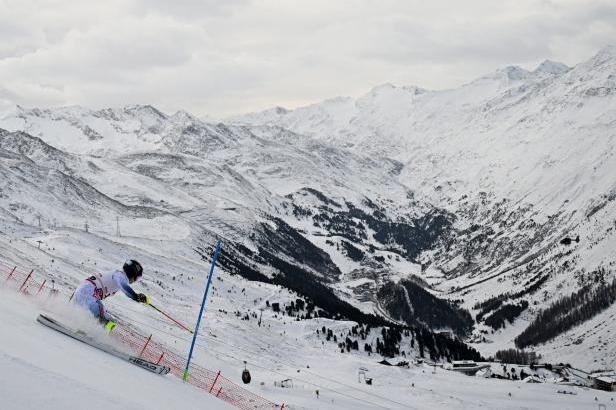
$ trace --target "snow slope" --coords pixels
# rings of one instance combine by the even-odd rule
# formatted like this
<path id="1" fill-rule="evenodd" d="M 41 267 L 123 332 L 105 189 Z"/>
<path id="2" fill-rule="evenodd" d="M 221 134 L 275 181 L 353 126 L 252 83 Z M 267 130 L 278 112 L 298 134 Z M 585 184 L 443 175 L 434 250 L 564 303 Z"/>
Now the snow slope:
<path id="1" fill-rule="evenodd" d="M 440 91 L 432 91 L 414 87 L 397 87 L 388 83 L 377 87 L 358 99 L 338 98 L 289 111 L 281 110 L 250 114 L 230 119 L 235 123 L 279 126 L 359 152 L 388 157 L 401 161 L 405 166 L 400 179 L 412 189 L 438 200 L 444 195 L 451 198 L 484 190 L 501 197 L 541 204 L 546 213 L 555 212 L 566 198 L 573 202 L 572 206 L 582 206 L 578 201 L 614 187 L 606 175 L 613 170 L 614 73 L 616 65 L 616 47 L 606 47 L 590 60 L 570 69 L 557 63 L 544 62 L 532 72 L 516 66 L 504 68 L 455 89 Z M 438 186 L 442 187 L 437 196 L 433 189 Z M 582 184 L 591 177 L 594 184 Z M 567 190 L 555 191 L 559 186 Z"/>
<path id="2" fill-rule="evenodd" d="M 7 290 L 1 290 L 0 316 L 3 326 L 0 360 L 3 371 L 0 375 L 0 401 L 3 409 L 58 409 L 75 408 L 108 409 L 145 409 L 179 407 L 190 409 L 227 409 L 228 405 L 170 376 L 163 377 L 152 374 L 60 334 L 35 322 L 35 318 L 39 311 L 44 310 L 67 313 L 65 308 L 52 304 L 27 299 Z M 339 408 L 370 409 L 429 409 L 437 406 L 444 409 L 577 409 L 595 406 L 598 400 L 608 405 L 608 409 L 616 408 L 609 393 L 572 387 L 563 389 L 577 393 L 569 396 L 556 393 L 563 388 L 550 384 L 531 385 L 522 383 L 470 377 L 439 369 L 434 373 L 431 366 L 413 366 L 409 369 L 386 367 L 356 356 L 341 361 L 330 352 L 304 347 L 283 354 L 283 362 L 292 358 L 312 365 L 306 372 L 295 376 L 293 387 L 283 389 L 271 387 L 265 389 L 270 393 L 284 399 L 290 409 L 335 409 Z M 271 350 L 265 350 L 250 365 L 257 380 L 265 380 L 264 375 L 254 370 L 254 366 L 268 366 L 268 361 L 274 360 Z M 233 344 L 224 342 L 212 348 L 208 362 L 215 361 L 227 352 L 233 354 Z M 358 366 L 365 366 L 375 381 L 373 386 L 359 385 L 355 379 Z M 286 337 L 290 340 L 301 335 L 295 333 Z M 225 327 L 233 327 L 233 322 L 226 322 Z M 256 339 L 265 338 L 266 334 L 259 334 Z M 321 389 L 317 399 L 314 389 Z M 336 360 L 336 366 L 331 366 L 331 360 Z M 232 342 L 242 344 L 241 339 Z"/>
<path id="3" fill-rule="evenodd" d="M 464 306 L 470 309 L 477 303 L 499 295 L 522 292 L 539 278 L 543 281 L 540 290 L 524 296 L 532 306 L 520 323 L 526 323 L 539 308 L 592 282 L 593 273 L 605 269 L 608 282 L 615 276 L 614 266 L 616 195 L 616 47 L 608 46 L 599 51 L 594 57 L 571 68 L 548 60 L 531 71 L 515 66 L 500 69 L 455 89 L 438 91 L 387 84 L 375 88 L 360 98 L 336 98 L 293 110 L 271 110 L 230 118 L 231 123 L 282 127 L 357 153 L 398 161 L 400 165 L 395 178 L 422 199 L 455 215 L 455 232 L 444 245 L 423 253 L 420 262 L 444 273 L 444 279 L 432 284 L 453 299 L 464 300 Z M 513 338 L 490 337 L 495 345 L 478 347 L 487 354 L 511 344 Z M 614 367 L 613 352 L 606 358 L 593 352 L 591 361 L 605 361 Z M 580 235 L 580 242 L 568 247 L 560 244 L 561 239 Z M 549 344 L 536 349 L 551 352 L 550 357 L 558 361 L 558 350 Z M 578 360 L 588 363 L 587 348 L 578 347 Z M 578 332 L 593 335 L 591 324 L 583 324 Z"/>
<path id="4" fill-rule="evenodd" d="M 0 347 L 0 406 L 4 409 L 28 409 L 37 410 L 43 408 L 52 410 L 85 408 L 92 409 L 143 409 L 172 408 L 179 404 L 188 409 L 229 409 L 233 407 L 190 386 L 183 385 L 180 381 L 172 377 L 155 375 L 45 327 L 34 321 L 42 308 L 9 291 L 0 291 L 0 319 L 3 324 Z"/>
<path id="5" fill-rule="evenodd" d="M 161 273 L 151 287 L 181 306 L 194 289 L 174 285 L 173 276 L 193 285 L 202 266 L 194 261 L 196 248 L 219 237 L 243 246 L 250 265 L 269 278 L 281 271 L 263 262 L 262 248 L 325 282 L 337 295 L 367 312 L 378 312 L 377 290 L 386 282 L 421 275 L 439 298 L 456 300 L 476 315 L 476 303 L 510 292 L 529 302 L 529 308 L 507 329 L 493 333 L 480 322 L 472 338 L 486 337 L 487 342 L 474 345 L 487 355 L 508 346 L 535 314 L 554 300 L 594 282 L 602 270 L 607 281 L 614 277 L 616 228 L 616 132 L 616 49 L 608 46 L 591 59 L 570 68 L 548 60 L 532 71 L 509 66 L 452 90 L 436 91 L 386 84 L 357 99 L 337 98 L 294 110 L 274 109 L 215 124 L 206 123 L 184 112 L 167 115 L 148 105 L 99 110 L 76 107 L 49 109 L 17 107 L 0 115 L 0 134 L 0 216 L 6 236 L 1 250 L 12 255 L 22 234 L 30 245 L 21 256 L 74 286 L 81 266 L 89 271 L 116 267 L 124 258 L 137 254 Z M 596 330 L 594 323 L 585 323 L 565 336 L 535 349 L 553 361 L 567 360 L 584 367 L 599 363 L 613 367 L 616 351 L 592 350 L 579 339 L 616 345 L 612 333 Z M 38 240 L 49 254 L 43 262 L 31 257 Z M 293 242 L 281 234 L 283 226 L 306 241 Z M 581 237 L 568 247 L 559 243 L 564 236 Z M 73 248 L 82 246 L 78 261 L 74 261 Z M 604 314 L 613 315 L 614 305 Z"/>

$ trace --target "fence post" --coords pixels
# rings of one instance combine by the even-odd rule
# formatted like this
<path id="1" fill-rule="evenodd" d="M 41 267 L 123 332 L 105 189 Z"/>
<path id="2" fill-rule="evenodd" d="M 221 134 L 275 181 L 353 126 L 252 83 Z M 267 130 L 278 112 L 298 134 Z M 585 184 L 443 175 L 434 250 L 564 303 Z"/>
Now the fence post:
<path id="1" fill-rule="evenodd" d="M 212 385 L 209 390 L 209 393 L 211 393 L 219 377 L 221 372 L 219 370 L 214 381 Z"/>
<path id="2" fill-rule="evenodd" d="M 164 351 L 163 351 L 160 356 L 157 362 L 156 363 L 157 365 L 160 364 L 160 363 L 162 360 L 165 353 Z"/>
<path id="3" fill-rule="evenodd" d="M 43 288 L 44 284 L 45 286 L 46 280 L 46 278 L 41 284 L 36 294 L 37 296 L 40 293 Z"/>
<path id="4" fill-rule="evenodd" d="M 149 343 L 152 337 L 152 334 L 150 334 L 138 356 L 139 357 L 141 358 Z"/>
<path id="5" fill-rule="evenodd" d="M 15 271 L 17 266 L 14 266 L 13 268 L 6 279 L 5 282 L 9 282 L 8 281 L 12 276 Z"/>
<path id="6" fill-rule="evenodd" d="M 218 391 L 216 395 L 217 399 L 222 389 L 222 386 L 221 386 Z"/>
<path id="7" fill-rule="evenodd" d="M 20 287 L 19 289 L 20 293 L 30 278 L 33 273 L 34 270 L 31 270 L 30 272 Z"/>

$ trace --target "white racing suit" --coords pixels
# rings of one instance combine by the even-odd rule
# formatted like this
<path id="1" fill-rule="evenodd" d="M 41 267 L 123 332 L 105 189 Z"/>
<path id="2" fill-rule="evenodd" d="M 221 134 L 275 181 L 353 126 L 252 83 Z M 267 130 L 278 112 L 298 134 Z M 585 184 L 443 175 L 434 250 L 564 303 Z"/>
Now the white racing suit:
<path id="1" fill-rule="evenodd" d="M 130 287 L 128 278 L 124 272 L 120 270 L 106 273 L 100 275 L 92 276 L 86 279 L 75 291 L 73 298 L 74 303 L 87 309 L 96 317 L 106 321 L 113 320 L 112 316 L 106 312 L 102 300 L 114 294 L 120 289 L 127 297 L 137 301 L 137 293 Z"/>

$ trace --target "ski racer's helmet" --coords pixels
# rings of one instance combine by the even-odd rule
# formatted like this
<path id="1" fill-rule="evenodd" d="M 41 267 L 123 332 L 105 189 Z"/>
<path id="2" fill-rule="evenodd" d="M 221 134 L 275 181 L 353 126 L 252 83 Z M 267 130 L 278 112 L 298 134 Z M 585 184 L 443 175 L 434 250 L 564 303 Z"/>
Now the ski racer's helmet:
<path id="1" fill-rule="evenodd" d="M 138 261 L 134 260 L 131 259 L 126 261 L 123 266 L 123 270 L 126 274 L 129 279 L 136 280 L 141 277 L 143 273 L 143 269 L 141 265 Z"/>

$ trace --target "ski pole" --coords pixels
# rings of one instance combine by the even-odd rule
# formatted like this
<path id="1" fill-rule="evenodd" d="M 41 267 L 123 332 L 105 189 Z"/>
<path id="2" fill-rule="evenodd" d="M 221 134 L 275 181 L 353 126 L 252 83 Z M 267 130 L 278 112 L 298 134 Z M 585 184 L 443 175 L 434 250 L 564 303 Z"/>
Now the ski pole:
<path id="1" fill-rule="evenodd" d="M 187 331 L 193 335 L 194 331 L 184 325 L 166 313 L 150 303 L 151 304 L 147 304 L 157 311 L 170 320 L 183 329 Z"/>

